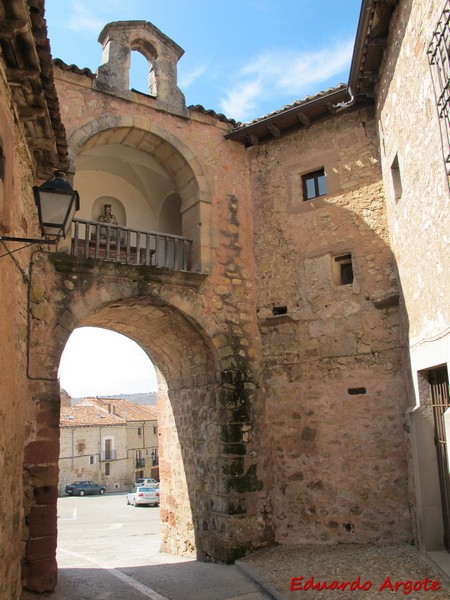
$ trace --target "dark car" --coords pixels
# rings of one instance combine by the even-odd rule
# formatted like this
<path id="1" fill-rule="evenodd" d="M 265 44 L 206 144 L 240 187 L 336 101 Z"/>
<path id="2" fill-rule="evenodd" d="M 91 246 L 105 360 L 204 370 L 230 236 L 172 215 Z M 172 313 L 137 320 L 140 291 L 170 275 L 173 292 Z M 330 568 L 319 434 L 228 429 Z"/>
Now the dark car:
<path id="1" fill-rule="evenodd" d="M 71 495 L 77 495 L 82 496 L 90 494 L 99 494 L 101 495 L 105 493 L 105 487 L 92 481 L 78 481 L 66 486 L 65 490 L 66 494 Z"/>

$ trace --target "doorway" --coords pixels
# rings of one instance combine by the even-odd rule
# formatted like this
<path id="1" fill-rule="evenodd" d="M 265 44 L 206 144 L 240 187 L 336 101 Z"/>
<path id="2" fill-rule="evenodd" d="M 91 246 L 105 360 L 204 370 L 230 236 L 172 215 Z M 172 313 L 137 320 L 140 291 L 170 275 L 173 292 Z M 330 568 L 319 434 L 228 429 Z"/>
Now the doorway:
<path id="1" fill-rule="evenodd" d="M 435 442 L 437 457 L 444 530 L 444 544 L 447 552 L 450 552 L 450 474 L 449 470 L 450 460 L 449 452 L 450 432 L 450 415 L 449 380 L 447 367 L 445 366 L 428 371 L 428 380 L 430 387 L 433 410 Z"/>

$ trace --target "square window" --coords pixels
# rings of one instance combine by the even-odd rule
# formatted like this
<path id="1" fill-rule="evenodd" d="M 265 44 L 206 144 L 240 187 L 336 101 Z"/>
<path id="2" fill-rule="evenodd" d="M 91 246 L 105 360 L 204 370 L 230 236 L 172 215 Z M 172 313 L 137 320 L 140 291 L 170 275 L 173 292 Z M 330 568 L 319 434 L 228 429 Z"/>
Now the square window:
<path id="1" fill-rule="evenodd" d="M 303 194 L 303 200 L 310 200 L 317 197 L 321 196 L 326 195 L 326 177 L 324 171 L 324 167 L 320 169 L 302 176 Z"/>
<path id="2" fill-rule="evenodd" d="M 391 175 L 395 201 L 397 202 L 401 199 L 402 195 L 402 185 L 401 176 L 398 158 L 398 155 L 396 155 L 393 162 L 391 166 Z"/>
<path id="3" fill-rule="evenodd" d="M 333 266 L 333 283 L 340 286 L 349 285 L 353 283 L 354 278 L 352 258 L 352 254 L 347 254 L 334 257 Z"/>

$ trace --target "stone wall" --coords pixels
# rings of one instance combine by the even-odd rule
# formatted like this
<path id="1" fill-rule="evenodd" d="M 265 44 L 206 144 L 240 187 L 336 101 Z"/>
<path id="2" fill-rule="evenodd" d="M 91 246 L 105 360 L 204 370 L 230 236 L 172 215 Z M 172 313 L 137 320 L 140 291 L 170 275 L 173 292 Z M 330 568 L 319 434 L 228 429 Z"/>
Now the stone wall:
<path id="1" fill-rule="evenodd" d="M 267 388 L 266 416 L 269 435 L 265 442 L 271 451 L 275 481 L 271 493 L 276 540 L 283 543 L 404 542 L 411 538 L 407 491 L 407 474 L 402 425 L 405 395 L 402 379 L 397 285 L 394 262 L 389 245 L 374 117 L 370 108 L 347 112 L 275 142 L 250 150 L 255 208 L 255 248 L 258 288 L 257 308 L 262 339 L 263 368 L 261 378 Z M 303 201 L 300 176 L 323 167 L 326 173 L 328 194 L 318 199 Z M 351 255 L 354 283 L 342 286 L 337 278 L 335 257 Z"/>
<path id="2" fill-rule="evenodd" d="M 161 505 L 163 548 L 186 555 L 229 561 L 270 541 L 271 532 L 268 521 L 266 479 L 266 450 L 260 443 L 263 411 L 258 409 L 260 397 L 255 388 L 251 369 L 233 347 L 233 337 L 224 331 L 228 325 L 203 308 L 209 298 L 203 287 L 204 276 L 166 274 L 164 284 L 158 283 L 158 270 L 80 260 L 62 256 L 50 259 L 43 255 L 35 258 L 33 286 L 44 280 L 53 293 L 51 301 L 42 299 L 33 304 L 32 313 L 42 317 L 31 319 L 31 370 L 42 377 L 55 371 L 55 365 L 73 328 L 82 325 L 108 328 L 128 336 L 141 345 L 158 367 L 161 379 L 158 397 L 167 404 L 159 423 L 160 443 Z M 41 347 L 50 349 L 45 355 L 38 354 Z"/>
<path id="3" fill-rule="evenodd" d="M 123 425 L 104 427 L 93 426 L 87 427 L 60 427 L 59 488 L 59 493 L 63 494 L 66 485 L 77 480 L 92 480 L 104 484 L 109 492 L 115 489 L 127 490 L 132 483 L 133 472 L 130 467 L 127 455 L 127 427 L 125 423 Z M 114 458 L 111 462 L 111 469 L 109 477 L 105 473 L 104 462 L 100 462 L 100 457 L 105 445 L 101 445 L 106 438 L 113 440 L 112 447 L 115 453 Z M 79 444 L 83 444 L 83 450 L 79 452 Z M 90 464 L 90 456 L 94 457 L 94 463 Z"/>
<path id="4" fill-rule="evenodd" d="M 183 284 L 183 277 L 164 275 L 161 281 L 157 271 L 128 280 L 130 291 L 117 297 L 129 299 L 130 307 L 106 309 L 107 302 L 115 298 L 132 271 L 121 268 L 110 277 L 95 278 L 71 275 L 67 283 L 67 313 L 74 314 L 71 296 L 77 297 L 84 309 L 66 326 L 68 333 L 82 311 L 84 323 L 99 324 L 125 333 L 140 343 L 160 370 L 163 379 L 168 403 L 160 430 L 160 470 L 162 482 L 161 508 L 164 547 L 179 552 L 228 561 L 271 540 L 267 486 L 271 477 L 265 445 L 264 397 L 254 387 L 258 366 L 259 335 L 256 322 L 253 250 L 252 244 L 253 216 L 247 156 L 241 145 L 223 140 L 230 125 L 213 116 L 192 110 L 188 119 L 154 110 L 152 100 L 136 94 L 133 103 L 102 93 L 83 75 L 66 70 L 57 72 L 57 86 L 74 166 L 84 150 L 110 143 L 119 143 L 146 151 L 165 167 L 181 190 L 184 234 L 192 233 L 194 252 L 201 260 L 193 268 L 209 275 Z M 92 296 L 92 306 L 87 306 L 87 290 Z M 197 213 L 189 212 L 191 206 L 198 206 Z M 129 297 L 132 288 L 137 302 Z M 42 344 L 37 335 L 36 346 Z"/>
<path id="5" fill-rule="evenodd" d="M 2 558 L 0 566 L 0 598 L 19 598 L 21 586 L 21 574 L 20 563 L 23 544 L 27 536 L 24 527 L 22 470 L 25 433 L 24 425 L 30 427 L 25 418 L 27 399 L 26 368 L 27 328 L 27 283 L 29 275 L 29 265 L 30 249 L 24 249 L 9 256 L 6 252 L 18 249 L 18 243 L 5 242 L 0 244 L 0 287 L 2 291 L 2 309 L 0 313 L 0 362 L 2 366 L 2 383 L 0 397 L 0 465 L 2 480 L 0 495 L 0 538 L 2 542 Z M 22 211 L 30 210 L 31 202 L 31 189 L 32 183 L 30 158 L 25 148 L 21 130 L 10 111 L 11 99 L 6 91 L 2 70 L 0 70 L 0 135 L 3 167 L 0 182 L 0 233 L 12 235 L 23 235 L 32 231 L 31 224 L 28 219 L 22 219 Z"/>

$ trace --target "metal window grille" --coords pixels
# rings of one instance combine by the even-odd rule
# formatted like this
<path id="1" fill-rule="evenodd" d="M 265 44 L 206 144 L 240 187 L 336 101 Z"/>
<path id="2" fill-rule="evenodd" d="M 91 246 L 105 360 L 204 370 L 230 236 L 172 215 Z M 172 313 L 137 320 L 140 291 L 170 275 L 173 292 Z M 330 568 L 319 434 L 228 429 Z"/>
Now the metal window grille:
<path id="1" fill-rule="evenodd" d="M 437 108 L 441 126 L 444 159 L 447 165 L 447 171 L 450 175 L 450 0 L 446 0 L 444 8 L 436 28 L 433 34 L 428 50 L 429 61 L 437 103 Z"/>

